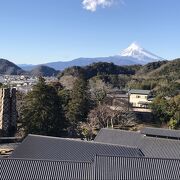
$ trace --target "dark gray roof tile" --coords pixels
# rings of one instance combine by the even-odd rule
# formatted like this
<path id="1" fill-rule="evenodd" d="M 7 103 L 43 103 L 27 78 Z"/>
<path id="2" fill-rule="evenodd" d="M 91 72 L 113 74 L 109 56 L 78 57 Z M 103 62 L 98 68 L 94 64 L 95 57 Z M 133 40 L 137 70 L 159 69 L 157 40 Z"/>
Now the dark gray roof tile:
<path id="1" fill-rule="evenodd" d="M 0 163 L 1 167 L 0 170 L 0 174 L 1 180 L 180 180 L 180 160 L 174 159 L 147 158 L 143 157 L 131 157 L 109 156 L 99 155 L 95 157 L 94 162 L 83 162 L 61 161 L 44 160 L 12 159 L 0 159 Z"/>
<path id="2" fill-rule="evenodd" d="M 132 146 L 136 147 L 140 149 L 146 157 L 165 158 L 167 158 L 180 159 L 180 141 L 178 140 L 169 139 L 165 138 L 149 137 L 142 134 L 138 132 L 127 131 L 119 130 L 108 129 L 104 128 L 106 129 L 101 129 L 96 138 L 95 139 L 96 142 L 110 143 L 122 146 Z"/>
<path id="3" fill-rule="evenodd" d="M 152 137 L 148 137 L 138 132 L 133 132 L 118 130 L 102 129 L 95 140 L 102 142 L 106 142 L 109 144 L 88 142 L 66 139 L 52 137 L 33 135 L 29 135 L 17 149 L 13 153 L 12 157 L 21 158 L 25 159 L 0 159 L 0 174 L 2 180 L 11 180 L 9 179 L 18 180 L 24 179 L 53 180 L 104 180 L 180 180 L 180 141 L 176 140 Z M 147 157 L 143 157 L 138 148 L 140 148 Z M 134 145 L 134 148 L 126 146 L 130 145 Z"/>
<path id="4" fill-rule="evenodd" d="M 3 180 L 92 180 L 92 163 L 82 162 L 57 161 L 42 160 L 12 159 L 0 159 L 0 167 L 1 165 L 0 172 L 0 179 Z"/>
<path id="5" fill-rule="evenodd" d="M 128 157 L 108 156 L 96 156 L 95 163 L 95 179 L 100 180 L 179 180 L 180 178 L 180 160 L 165 159 L 155 158 Z"/>
<path id="6" fill-rule="evenodd" d="M 86 161 L 93 161 L 94 158 L 96 154 L 112 155 L 129 156 L 143 156 L 142 152 L 137 148 L 133 147 L 128 147 L 108 144 L 91 142 L 87 142 L 83 141 L 60 138 L 44 136 L 34 135 L 28 135 L 19 147 L 15 149 L 15 150 L 10 157 L 13 158 L 22 158 L 43 159 L 59 160 Z"/>
<path id="7" fill-rule="evenodd" d="M 158 128 L 146 127 L 141 130 L 141 134 L 143 134 L 153 136 L 157 136 L 171 138 L 179 139 L 180 141 L 180 130 L 173 130 L 162 128 Z"/>
<path id="8" fill-rule="evenodd" d="M 142 151 L 146 157 L 166 158 L 179 159 L 180 159 L 180 141 L 168 139 L 159 138 L 149 137 L 144 137 L 142 140 L 141 144 L 138 145 L 138 146 Z"/>
<path id="9" fill-rule="evenodd" d="M 133 131 L 129 131 L 116 129 L 102 128 L 97 135 L 94 141 L 97 142 L 113 144 L 123 145 L 126 146 L 130 146 L 137 147 L 142 140 L 143 136 L 139 133 Z"/>
<path id="10" fill-rule="evenodd" d="M 148 90 L 134 89 L 132 89 L 128 92 L 131 94 L 137 94 L 150 95 L 148 94 L 152 91 Z"/>

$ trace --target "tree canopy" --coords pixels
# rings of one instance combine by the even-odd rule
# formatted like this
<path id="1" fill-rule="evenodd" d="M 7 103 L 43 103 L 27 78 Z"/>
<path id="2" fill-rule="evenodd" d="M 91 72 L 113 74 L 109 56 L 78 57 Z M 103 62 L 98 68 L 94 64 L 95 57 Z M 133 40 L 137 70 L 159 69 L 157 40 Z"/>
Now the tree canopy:
<path id="1" fill-rule="evenodd" d="M 58 95 L 56 90 L 53 86 L 47 85 L 46 84 L 44 79 L 40 78 L 38 83 L 34 86 L 32 91 L 28 93 L 26 97 L 25 98 L 24 107 L 23 105 L 22 115 L 21 119 L 26 133 L 40 134 L 45 135 L 60 136 L 64 127 L 65 127 L 65 120 L 64 115 L 62 109 L 60 97 Z"/>

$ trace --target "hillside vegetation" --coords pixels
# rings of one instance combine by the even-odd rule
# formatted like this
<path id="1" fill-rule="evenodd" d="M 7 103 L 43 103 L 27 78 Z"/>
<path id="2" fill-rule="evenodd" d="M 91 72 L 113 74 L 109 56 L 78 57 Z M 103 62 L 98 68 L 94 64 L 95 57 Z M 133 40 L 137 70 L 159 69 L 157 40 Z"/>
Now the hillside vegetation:
<path id="1" fill-rule="evenodd" d="M 123 74 L 130 75 L 134 75 L 139 68 L 141 67 L 140 65 L 126 66 L 119 66 L 112 64 L 114 63 L 99 62 L 98 63 L 94 63 L 90 65 L 84 67 L 74 66 L 66 69 L 58 76 L 61 77 L 65 75 L 71 75 L 77 77 L 83 76 L 84 78 L 89 79 L 95 76 L 100 75 L 118 75 Z"/>
<path id="2" fill-rule="evenodd" d="M 5 59 L 0 59 L 0 74 L 7 75 L 19 75 L 25 73 L 25 71 L 24 71 L 19 67 L 13 63 Z"/>
<path id="3" fill-rule="evenodd" d="M 180 83 L 179 85 L 180 77 L 180 58 L 172 61 L 161 61 L 149 63 L 143 66 L 139 65 L 125 66 L 118 66 L 111 63 L 102 63 L 104 62 L 95 63 L 91 65 L 83 67 L 73 66 L 75 67 L 68 68 L 63 71 L 59 74 L 59 78 L 71 76 L 72 77 L 82 77 L 88 80 L 101 80 L 105 83 L 112 86 L 112 87 L 116 87 L 121 89 L 125 88 L 127 89 L 132 88 L 153 90 L 155 94 L 170 96 L 177 94 L 179 89 Z"/>
<path id="4" fill-rule="evenodd" d="M 38 84 L 33 87 L 33 91 L 28 94 L 25 99 L 25 105 L 21 111 L 19 119 L 20 123 L 25 127 L 26 133 L 39 133 L 47 135 L 75 137 L 86 137 L 91 140 L 93 131 L 104 127 L 111 126 L 122 128 L 128 128 L 134 126 L 137 121 L 136 117 L 133 111 L 129 111 L 129 105 L 124 100 L 118 104 L 120 110 L 108 108 L 115 102 L 106 94 L 109 92 L 113 92 L 117 90 L 126 90 L 130 88 L 151 89 L 156 96 L 151 105 L 153 112 L 154 118 L 152 122 L 159 126 L 167 126 L 171 128 L 180 128 L 180 96 L 179 71 L 180 59 L 168 62 L 167 61 L 150 63 L 144 66 L 117 66 L 111 63 L 98 63 L 83 67 L 76 66 L 65 70 L 59 74 L 59 82 L 56 84 L 46 84 L 44 79 L 41 78 Z M 34 113 L 38 108 L 38 114 Z M 51 90 L 51 95 L 49 98 L 49 93 Z M 54 123 L 53 119 L 57 120 Z M 60 111 L 63 114 L 59 114 Z"/>
<path id="5" fill-rule="evenodd" d="M 177 127 L 180 122 L 180 109 L 179 105 L 180 95 L 180 59 L 176 59 L 172 61 L 161 61 L 149 63 L 143 66 L 139 65 L 127 66 L 118 66 L 111 63 L 97 63 L 87 66 L 83 67 L 75 67 L 69 68 L 63 71 L 60 75 L 60 83 L 62 79 L 71 79 L 71 83 L 64 83 L 67 89 L 73 89 L 73 85 L 77 78 L 84 78 L 88 83 L 88 87 L 90 90 L 92 96 L 97 96 L 98 92 L 105 93 L 118 90 L 139 89 L 151 90 L 155 98 L 151 108 L 153 109 L 154 116 L 157 123 L 163 123 L 173 128 Z"/>
<path id="6" fill-rule="evenodd" d="M 42 66 L 38 66 L 34 68 L 34 69 L 30 71 L 30 74 L 34 76 L 56 76 L 57 75 L 59 71 L 56 71 L 56 70 L 52 68 L 47 66 L 41 65 Z"/>
<path id="7" fill-rule="evenodd" d="M 155 90 L 153 91 L 157 94 L 156 95 L 170 96 L 174 96 L 174 95 L 179 93 L 180 87 L 179 81 L 180 79 L 180 59 L 177 59 L 172 61 L 168 61 L 156 62 L 150 63 L 144 66 L 133 76 L 132 77 L 128 84 L 128 87 L 133 88 L 146 89 Z"/>

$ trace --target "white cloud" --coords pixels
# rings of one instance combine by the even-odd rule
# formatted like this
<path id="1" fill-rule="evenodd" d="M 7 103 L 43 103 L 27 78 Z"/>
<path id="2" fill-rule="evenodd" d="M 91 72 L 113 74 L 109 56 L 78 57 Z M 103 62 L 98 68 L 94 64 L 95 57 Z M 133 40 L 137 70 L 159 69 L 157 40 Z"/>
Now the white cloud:
<path id="1" fill-rule="evenodd" d="M 99 6 L 104 8 L 107 7 L 111 6 L 113 4 L 114 0 L 83 0 L 82 5 L 83 3 L 83 8 L 85 9 L 93 12 L 96 11 L 97 7 Z"/>

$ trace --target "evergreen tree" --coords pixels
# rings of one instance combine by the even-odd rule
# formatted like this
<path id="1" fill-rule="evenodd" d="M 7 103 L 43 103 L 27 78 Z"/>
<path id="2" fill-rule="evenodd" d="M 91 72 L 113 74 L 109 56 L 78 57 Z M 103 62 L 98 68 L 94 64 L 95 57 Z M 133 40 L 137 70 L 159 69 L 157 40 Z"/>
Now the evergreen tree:
<path id="1" fill-rule="evenodd" d="M 62 111 L 61 102 L 56 90 L 53 86 L 46 85 L 44 78 L 40 78 L 38 83 L 34 86 L 32 91 L 28 93 L 26 97 L 25 98 L 25 103 L 22 112 L 22 123 L 26 133 L 30 133 L 37 134 L 45 135 L 60 136 L 65 125 L 65 119 Z"/>
<path id="2" fill-rule="evenodd" d="M 89 108 L 89 97 L 87 87 L 87 82 L 82 78 L 78 78 L 80 79 L 77 79 L 74 85 L 71 95 L 71 99 L 68 104 L 67 118 L 71 124 L 72 126 L 76 127 L 77 123 L 82 121 L 86 121 L 87 115 Z"/>
<path id="3" fill-rule="evenodd" d="M 156 97 L 151 105 L 152 111 L 153 109 L 153 114 L 154 114 L 156 119 L 162 123 L 167 123 L 168 126 L 173 129 L 178 127 L 180 123 L 180 95 L 177 95 L 177 96 L 170 98 L 167 99 L 162 97 Z"/>

